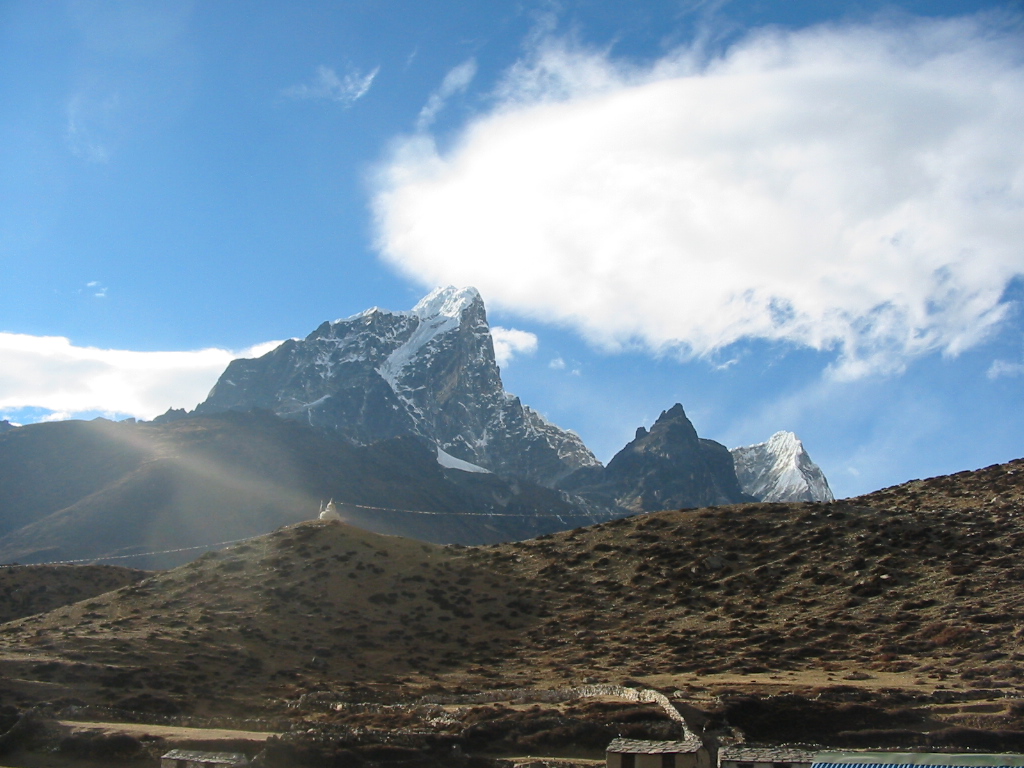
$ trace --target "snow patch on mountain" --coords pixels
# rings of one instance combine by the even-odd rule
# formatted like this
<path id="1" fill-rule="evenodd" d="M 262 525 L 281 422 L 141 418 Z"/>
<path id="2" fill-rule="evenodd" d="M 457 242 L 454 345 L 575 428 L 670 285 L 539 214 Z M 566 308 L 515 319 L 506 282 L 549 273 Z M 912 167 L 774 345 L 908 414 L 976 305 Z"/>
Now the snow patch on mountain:
<path id="1" fill-rule="evenodd" d="M 798 437 L 793 432 L 779 431 L 764 443 L 732 449 L 736 475 L 744 492 L 768 502 L 815 501 L 832 501 L 834 497 L 823 472 L 811 459 Z"/>
<path id="2" fill-rule="evenodd" d="M 437 461 L 442 467 L 474 473 L 482 473 L 491 474 L 489 470 L 474 464 L 459 459 L 447 453 L 439 447 L 437 447 Z"/>
<path id="3" fill-rule="evenodd" d="M 392 352 L 377 371 L 389 383 L 396 394 L 400 394 L 400 381 L 402 370 L 420 356 L 428 345 L 441 335 L 458 328 L 461 321 L 462 313 L 481 298 L 478 291 L 471 287 L 459 289 L 450 286 L 436 289 L 418 303 L 410 313 L 394 313 L 418 318 L 420 322 L 408 340 Z"/>

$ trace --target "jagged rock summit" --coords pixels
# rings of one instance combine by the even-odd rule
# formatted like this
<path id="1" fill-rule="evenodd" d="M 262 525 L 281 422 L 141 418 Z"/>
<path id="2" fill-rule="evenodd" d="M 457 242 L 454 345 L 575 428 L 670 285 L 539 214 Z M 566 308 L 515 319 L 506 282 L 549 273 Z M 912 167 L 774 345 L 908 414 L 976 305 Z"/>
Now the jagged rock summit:
<path id="1" fill-rule="evenodd" d="M 559 487 L 589 499 L 610 501 L 634 513 L 738 503 L 754 500 L 741 490 L 733 465 L 733 459 L 726 447 L 712 440 L 700 438 L 681 405 L 677 403 L 670 409 L 663 412 L 648 432 L 643 426 L 637 430 L 635 439 L 628 444 L 604 467 L 581 469 L 561 483 Z"/>
<path id="2" fill-rule="evenodd" d="M 787 431 L 779 431 L 766 442 L 731 450 L 735 465 L 736 475 L 744 491 L 762 501 L 773 502 L 830 501 L 834 498 L 824 473 L 812 460 L 795 434 Z"/>
<path id="3" fill-rule="evenodd" d="M 196 413 L 205 414 L 231 410 L 265 409 L 285 418 L 302 421 L 360 446 L 400 435 L 419 435 L 432 441 L 447 455 L 506 477 L 519 477 L 548 487 L 579 468 L 601 465 L 576 434 L 554 426 L 503 389 L 483 300 L 476 289 L 447 287 L 434 290 L 410 311 L 395 312 L 374 308 L 345 319 L 326 322 L 303 340 L 289 340 L 260 358 L 233 360 Z"/>

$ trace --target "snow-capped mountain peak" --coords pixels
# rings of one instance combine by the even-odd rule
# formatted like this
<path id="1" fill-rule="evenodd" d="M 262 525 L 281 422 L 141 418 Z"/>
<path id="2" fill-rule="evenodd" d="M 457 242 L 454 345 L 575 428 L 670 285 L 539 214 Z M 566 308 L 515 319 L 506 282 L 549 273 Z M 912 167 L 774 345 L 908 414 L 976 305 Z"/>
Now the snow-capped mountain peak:
<path id="1" fill-rule="evenodd" d="M 503 389 L 482 297 L 475 288 L 446 286 L 431 292 L 410 311 L 367 310 L 344 320 L 325 323 L 303 340 L 290 340 L 258 360 L 233 360 L 198 412 L 265 408 L 285 418 L 297 419 L 361 445 L 405 434 L 424 436 L 451 457 L 502 475 L 520 477 L 548 486 L 580 467 L 599 464 L 577 435 L 546 423 Z"/>
<path id="2" fill-rule="evenodd" d="M 466 309 L 478 302 L 482 303 L 482 298 L 478 290 L 472 287 L 461 287 L 447 286 L 437 288 L 418 302 L 412 310 L 412 314 L 424 320 L 437 317 L 444 317 L 458 320 Z"/>
<path id="3" fill-rule="evenodd" d="M 793 432 L 781 431 L 774 434 L 768 441 L 749 446 L 736 448 L 731 451 L 735 464 L 736 474 L 743 491 L 763 501 L 830 501 L 834 498 L 824 473 L 811 459 L 799 438 Z"/>

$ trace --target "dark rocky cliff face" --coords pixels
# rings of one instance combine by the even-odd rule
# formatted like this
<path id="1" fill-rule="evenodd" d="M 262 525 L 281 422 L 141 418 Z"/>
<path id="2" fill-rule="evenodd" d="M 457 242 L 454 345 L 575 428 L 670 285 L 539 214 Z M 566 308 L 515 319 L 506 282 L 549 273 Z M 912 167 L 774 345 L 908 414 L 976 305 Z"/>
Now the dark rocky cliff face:
<path id="1" fill-rule="evenodd" d="M 662 413 L 649 432 L 641 426 L 633 441 L 628 444 L 603 468 L 589 468 L 581 470 L 564 480 L 559 487 L 587 498 L 610 501 L 634 512 L 643 512 L 736 503 L 754 500 L 740 489 L 730 452 L 722 445 L 714 441 L 700 438 L 680 404 Z"/>
<path id="2" fill-rule="evenodd" d="M 389 312 L 375 308 L 344 320 L 325 323 L 303 340 L 290 340 L 259 359 L 232 361 L 197 414 L 260 408 L 341 437 L 356 445 L 403 435 L 417 435 L 429 439 L 451 455 L 507 477 L 518 477 L 549 486 L 581 467 L 600 465 L 578 437 L 549 423 L 503 389 L 483 301 L 474 288 L 435 290 L 409 312 Z"/>

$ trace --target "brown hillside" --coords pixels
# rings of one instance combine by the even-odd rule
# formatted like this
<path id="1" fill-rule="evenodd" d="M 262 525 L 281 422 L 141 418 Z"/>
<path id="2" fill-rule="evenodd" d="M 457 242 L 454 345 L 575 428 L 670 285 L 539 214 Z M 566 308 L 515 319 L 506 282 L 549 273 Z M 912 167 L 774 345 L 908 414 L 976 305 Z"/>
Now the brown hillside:
<path id="1" fill-rule="evenodd" d="M 1024 537 L 1024 461 L 966 474 L 923 481 L 832 504 L 754 504 L 654 513 L 514 544 L 476 548 L 444 547 L 368 533 L 340 523 L 299 524 L 102 596 L 0 627 L 0 672 L 8 680 L 3 703 L 80 701 L 124 710 L 303 717 L 338 724 L 350 715 L 330 702 L 414 699 L 430 691 L 451 693 L 514 688 L 547 689 L 592 682 L 623 683 L 684 692 L 714 717 L 726 717 L 756 731 L 758 719 L 728 695 L 801 693 L 930 707 L 930 713 L 899 721 L 928 731 L 954 724 L 1020 730 L 1024 695 L 1024 568 L 1018 560 Z M 861 718 L 854 730 L 878 729 L 878 719 Z"/>
<path id="2" fill-rule="evenodd" d="M 45 612 L 136 583 L 151 574 L 145 571 L 106 565 L 0 566 L 0 624 L 19 618 Z"/>

